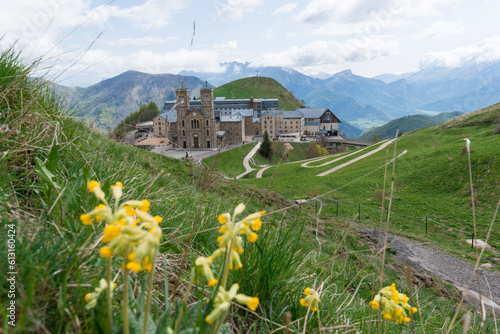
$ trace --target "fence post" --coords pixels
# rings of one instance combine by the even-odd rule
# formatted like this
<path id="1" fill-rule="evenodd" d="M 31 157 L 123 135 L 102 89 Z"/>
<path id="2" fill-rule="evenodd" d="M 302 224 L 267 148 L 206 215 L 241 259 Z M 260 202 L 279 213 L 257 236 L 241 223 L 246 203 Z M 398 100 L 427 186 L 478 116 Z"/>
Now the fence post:
<path id="1" fill-rule="evenodd" d="M 425 220 L 425 233 L 427 236 L 428 231 L 427 233 L 428 229 L 428 218 L 426 215 Z"/>

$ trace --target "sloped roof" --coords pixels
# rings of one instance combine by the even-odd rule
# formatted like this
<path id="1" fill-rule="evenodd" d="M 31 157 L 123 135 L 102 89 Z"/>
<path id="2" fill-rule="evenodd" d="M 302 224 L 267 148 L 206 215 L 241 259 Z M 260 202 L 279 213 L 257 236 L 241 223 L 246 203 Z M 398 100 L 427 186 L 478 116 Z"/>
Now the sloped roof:
<path id="1" fill-rule="evenodd" d="M 304 115 L 305 118 L 319 118 L 329 109 L 325 108 L 298 108 L 294 110 L 300 112 Z"/>
<path id="2" fill-rule="evenodd" d="M 299 119 L 304 117 L 304 114 L 299 111 L 295 110 L 291 110 L 293 111 L 283 111 L 283 118 L 288 119 L 293 119 L 297 118 Z"/>
<path id="3" fill-rule="evenodd" d="M 174 110 L 171 112 L 166 112 L 158 115 L 157 117 L 161 117 L 162 118 L 166 121 L 170 123 L 176 123 L 177 121 L 177 112 L 178 111 Z"/>

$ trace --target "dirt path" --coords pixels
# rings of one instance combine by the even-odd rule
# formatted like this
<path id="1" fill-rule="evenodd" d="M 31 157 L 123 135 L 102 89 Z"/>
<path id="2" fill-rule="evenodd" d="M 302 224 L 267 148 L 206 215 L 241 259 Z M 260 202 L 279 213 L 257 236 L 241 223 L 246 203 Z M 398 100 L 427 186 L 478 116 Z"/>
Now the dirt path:
<path id="1" fill-rule="evenodd" d="M 471 264 L 459 258 L 452 256 L 432 247 L 430 243 L 426 244 L 388 233 L 388 241 L 390 248 L 396 252 L 395 258 L 405 265 L 408 261 L 410 265 L 419 271 L 423 271 L 431 275 L 451 283 L 460 288 L 466 288 L 474 268 Z M 481 287 L 482 295 L 492 299 L 495 303 L 500 304 L 500 272 L 480 268 L 481 278 Z M 363 227 L 357 226 L 355 228 L 363 232 L 366 236 L 375 238 L 382 241 L 384 237 L 383 232 L 379 235 L 378 231 Z M 474 278 L 469 289 L 478 293 L 477 278 L 477 274 L 474 274 Z"/>
<path id="2" fill-rule="evenodd" d="M 325 176 L 336 171 L 349 165 L 365 158 L 383 149 L 390 144 L 395 141 L 393 140 L 389 141 L 388 141 L 381 145 L 377 148 L 373 150 L 358 157 L 351 159 L 351 160 L 331 169 L 321 173 L 316 176 Z"/>
<path id="3" fill-rule="evenodd" d="M 248 174 L 254 170 L 255 169 L 251 167 L 249 162 L 250 160 L 255 154 L 259 149 L 262 143 L 260 142 L 252 148 L 252 150 L 244 157 L 243 164 L 244 166 L 246 171 L 236 177 L 236 179 L 239 179 Z"/>

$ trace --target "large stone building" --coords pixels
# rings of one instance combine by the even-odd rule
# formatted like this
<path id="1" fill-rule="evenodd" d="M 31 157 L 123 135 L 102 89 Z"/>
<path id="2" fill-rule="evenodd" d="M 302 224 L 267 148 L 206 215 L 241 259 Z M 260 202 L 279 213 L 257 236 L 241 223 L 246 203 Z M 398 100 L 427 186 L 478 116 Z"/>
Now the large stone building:
<path id="1" fill-rule="evenodd" d="M 304 134 L 312 136 L 317 136 L 322 134 L 331 135 L 337 135 L 339 119 L 327 108 L 300 108 L 290 111 L 279 110 L 279 99 L 227 99 L 223 97 L 213 98 L 213 90 L 207 87 L 200 89 L 200 100 L 191 100 L 187 88 L 182 87 L 176 90 L 176 100 L 164 102 L 163 113 L 153 119 L 155 137 L 167 137 L 175 147 L 184 148 L 215 148 L 229 144 L 237 144 L 254 136 L 261 136 L 267 131 L 271 139 L 280 140 L 291 140 L 299 138 Z"/>

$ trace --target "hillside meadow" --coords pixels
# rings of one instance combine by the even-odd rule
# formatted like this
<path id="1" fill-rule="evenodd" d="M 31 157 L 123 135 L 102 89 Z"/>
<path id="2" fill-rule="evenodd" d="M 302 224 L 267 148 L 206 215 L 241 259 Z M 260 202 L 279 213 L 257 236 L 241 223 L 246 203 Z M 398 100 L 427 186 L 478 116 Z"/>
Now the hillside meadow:
<path id="1" fill-rule="evenodd" d="M 44 82 L 31 79 L 37 64 L 23 64 L 16 50 L 8 49 L 0 53 L 0 146 L 3 153 L 0 163 L 0 206 L 2 227 L 15 233 L 15 262 L 8 265 L 16 284 L 4 279 L 0 282 L 1 328 L 4 333 L 283 333 L 349 332 L 380 333 L 433 333 L 449 327 L 451 333 L 461 333 L 467 308 L 456 310 L 458 320 L 451 324 L 459 296 L 454 288 L 438 280 L 414 281 L 412 270 L 394 262 L 388 255 L 381 281 L 381 249 L 369 243 L 343 220 L 325 217 L 289 204 L 288 199 L 306 195 L 310 187 L 317 194 L 331 190 L 310 177 L 296 179 L 311 185 L 292 182 L 287 188 L 279 168 L 274 184 L 287 199 L 250 179 L 239 183 L 222 179 L 210 168 L 201 169 L 191 162 L 176 160 L 111 141 L 98 132 L 75 120 Z M 405 323 L 381 319 L 381 313 L 373 309 L 380 288 L 385 287 L 395 304 L 386 309 L 390 317 Z M 460 152 L 450 160 L 457 172 L 463 172 L 461 146 L 451 134 L 457 127 L 435 131 L 448 141 L 451 148 Z M 497 139 L 480 131 L 479 126 L 466 128 L 475 147 L 488 147 L 491 152 Z M 472 311 L 467 333 L 480 333 L 480 317 Z M 6 277 L 6 261 L 12 252 L 3 246 L 0 250 L 2 277 Z M 362 181 L 355 184 L 361 198 L 374 190 L 371 184 Z M 432 189 L 465 189 L 464 185 L 444 185 L 436 179 Z M 494 319 L 489 316 L 484 325 L 489 334 L 496 330 Z M 493 191 L 485 176 L 478 181 L 478 188 Z M 496 162 L 488 160 L 486 153 L 480 157 L 492 169 Z M 9 233 L 1 233 L 0 242 L 6 246 Z M 449 149 L 429 139 L 443 154 Z M 140 263 L 135 260 L 146 253 L 153 256 Z M 489 174 L 475 164 L 475 175 Z M 411 146 L 411 141 L 403 137 L 400 146 Z M 398 171 L 410 168 L 398 160 Z M 400 189 L 419 185 L 402 182 Z M 429 166 L 430 172 L 439 173 L 439 166 Z M 495 195 L 478 196 L 480 203 Z M 398 298 L 392 283 L 405 297 Z M 488 144 L 476 145 L 486 137 Z M 346 181 L 353 181 L 355 171 Z M 15 305 L 14 312 L 6 308 Z"/>
<path id="2" fill-rule="evenodd" d="M 404 134 L 397 141 L 397 154 L 408 152 L 396 160 L 395 187 L 393 209 L 394 213 L 391 228 L 399 233 L 427 238 L 445 247 L 473 255 L 473 251 L 469 253 L 464 239 L 470 239 L 473 232 L 468 163 L 465 138 L 471 139 L 472 172 L 475 195 L 476 214 L 478 225 L 478 237 L 484 239 L 491 221 L 500 190 L 500 161 L 499 157 L 500 137 L 498 132 L 500 113 L 500 104 L 462 116 L 441 125 Z M 338 204 L 340 216 L 372 224 L 379 220 L 384 176 L 384 164 L 387 154 L 391 160 L 393 156 L 393 145 L 364 159 L 326 176 L 317 175 L 377 147 L 378 143 L 345 159 L 322 167 L 306 168 L 296 163 L 282 164 L 276 171 L 274 167 L 265 171 L 262 179 L 248 178 L 241 180 L 242 183 L 264 187 L 268 186 L 270 178 L 274 175 L 272 190 L 278 192 L 288 199 L 307 199 L 319 196 L 321 200 L 329 205 L 326 212 L 336 217 Z M 493 247 L 500 248 L 500 234 L 497 228 L 493 232 L 490 242 Z M 318 166 L 329 160 L 337 159 L 348 153 L 344 153 L 310 163 L 310 166 Z M 496 266 L 500 265 L 500 258 L 492 256 Z M 386 192 L 389 188 L 389 181 L 386 186 Z"/>

